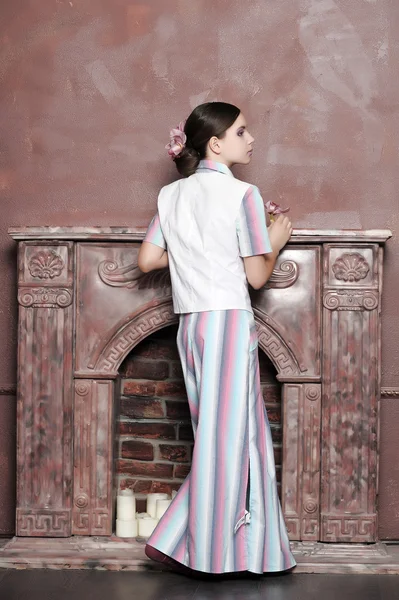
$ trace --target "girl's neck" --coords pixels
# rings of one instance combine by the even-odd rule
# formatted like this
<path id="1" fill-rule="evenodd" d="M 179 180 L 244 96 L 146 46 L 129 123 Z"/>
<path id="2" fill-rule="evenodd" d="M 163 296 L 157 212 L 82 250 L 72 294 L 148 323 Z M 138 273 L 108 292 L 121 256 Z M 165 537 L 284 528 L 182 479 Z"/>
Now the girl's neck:
<path id="1" fill-rule="evenodd" d="M 222 156 L 216 155 L 212 155 L 207 154 L 205 158 L 205 160 L 208 160 L 214 162 L 220 163 L 226 166 L 227 166 L 230 170 L 234 163 L 231 163 L 231 161 L 226 160 L 221 157 Z"/>

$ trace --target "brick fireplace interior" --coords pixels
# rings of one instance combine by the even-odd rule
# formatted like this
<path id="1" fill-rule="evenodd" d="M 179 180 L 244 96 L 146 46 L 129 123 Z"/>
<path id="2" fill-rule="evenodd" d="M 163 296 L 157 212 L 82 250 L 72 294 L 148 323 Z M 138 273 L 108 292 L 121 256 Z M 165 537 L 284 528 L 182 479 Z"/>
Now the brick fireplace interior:
<path id="1" fill-rule="evenodd" d="M 176 345 L 177 326 L 170 326 L 150 335 L 130 352 L 120 367 L 117 388 L 115 483 L 117 489 L 131 488 L 136 494 L 138 510 L 145 511 L 145 495 L 151 492 L 165 492 L 171 494 L 172 490 L 178 490 L 190 470 L 193 441 L 193 435 L 183 377 Z M 259 350 L 262 391 L 272 431 L 279 493 L 280 489 L 282 456 L 281 385 L 277 380 L 275 368 L 265 353 Z"/>

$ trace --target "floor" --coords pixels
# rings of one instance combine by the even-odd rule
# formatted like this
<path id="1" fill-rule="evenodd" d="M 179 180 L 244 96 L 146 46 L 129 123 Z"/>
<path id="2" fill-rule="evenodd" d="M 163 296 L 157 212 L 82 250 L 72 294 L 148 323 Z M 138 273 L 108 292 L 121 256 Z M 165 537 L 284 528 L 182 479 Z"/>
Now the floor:
<path id="1" fill-rule="evenodd" d="M 0 539 L 0 574 L 2 569 L 28 569 L 67 570 L 82 569 L 86 570 L 133 571 L 145 572 L 162 570 L 159 564 L 148 559 L 144 552 L 146 540 L 142 538 L 132 539 L 124 539 L 113 536 L 107 537 L 85 536 L 73 536 L 69 538 L 16 537 L 9 539 Z M 378 543 L 374 544 L 330 544 L 318 542 L 292 542 L 291 547 L 297 563 L 294 574 L 381 575 L 399 575 L 399 544 Z"/>
<path id="2" fill-rule="evenodd" d="M 83 570 L 0 570 L 0 600 L 164 600 L 206 600 L 210 599 L 227 600 L 311 600 L 315 599 L 330 600 L 399 600 L 399 577 L 395 575 L 330 575 L 308 574 L 253 577 L 245 579 L 232 578 L 216 581 L 206 581 L 190 579 L 182 575 L 164 572 L 118 572 Z"/>

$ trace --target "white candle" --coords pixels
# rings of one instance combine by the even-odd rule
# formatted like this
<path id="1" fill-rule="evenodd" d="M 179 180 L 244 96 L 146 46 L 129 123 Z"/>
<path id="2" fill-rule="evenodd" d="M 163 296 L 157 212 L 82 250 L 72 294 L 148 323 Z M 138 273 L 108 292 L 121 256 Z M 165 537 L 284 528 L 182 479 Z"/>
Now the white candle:
<path id="1" fill-rule="evenodd" d="M 176 497 L 177 493 L 176 489 L 175 491 L 174 489 L 172 492 L 172 500 Z"/>
<path id="2" fill-rule="evenodd" d="M 139 519 L 145 518 L 151 516 L 146 512 L 142 513 L 136 513 L 136 518 Z"/>
<path id="3" fill-rule="evenodd" d="M 168 494 L 164 493 L 152 493 L 147 495 L 147 512 L 151 517 L 156 518 L 156 503 L 159 498 L 159 500 L 164 499 L 168 499 Z"/>
<path id="4" fill-rule="evenodd" d="M 154 530 L 158 523 L 158 519 L 150 517 L 145 517 L 138 520 L 138 535 L 141 537 L 145 538 L 149 538 L 152 534 Z"/>
<path id="5" fill-rule="evenodd" d="M 128 489 L 119 492 L 117 498 L 117 518 L 124 521 L 131 520 L 135 519 L 136 507 L 136 500 L 132 490 Z"/>
<path id="6" fill-rule="evenodd" d="M 156 518 L 159 519 L 161 518 L 169 507 L 171 503 L 171 499 L 158 499 L 156 505 Z"/>
<path id="7" fill-rule="evenodd" d="M 116 519 L 116 536 L 123 538 L 132 538 L 137 537 L 138 533 L 138 524 L 136 519 L 130 520 L 126 520 Z"/>

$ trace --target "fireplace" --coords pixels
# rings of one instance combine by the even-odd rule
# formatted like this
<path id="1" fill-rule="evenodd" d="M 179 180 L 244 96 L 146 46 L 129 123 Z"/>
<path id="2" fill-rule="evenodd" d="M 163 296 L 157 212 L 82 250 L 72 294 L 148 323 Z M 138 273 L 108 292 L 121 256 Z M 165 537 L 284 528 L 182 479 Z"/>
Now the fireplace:
<path id="1" fill-rule="evenodd" d="M 178 323 L 172 309 L 169 274 L 166 270 L 142 275 L 136 266 L 137 253 L 145 231 L 131 228 L 28 227 L 10 229 L 10 234 L 18 243 L 18 291 L 19 313 L 18 350 L 18 400 L 17 535 L 46 537 L 109 536 L 112 532 L 115 489 L 115 428 L 121 365 L 130 352 L 151 334 Z M 282 254 L 266 287 L 251 294 L 261 349 L 274 365 L 282 391 L 282 503 L 290 540 L 336 542 L 375 542 L 377 538 L 378 432 L 378 403 L 380 384 L 380 314 L 383 267 L 383 245 L 390 236 L 390 231 L 330 231 L 296 230 Z"/>
<path id="2" fill-rule="evenodd" d="M 170 494 L 179 488 L 190 471 L 193 445 L 193 434 L 184 381 L 176 344 L 177 326 L 170 326 L 148 336 L 130 352 L 120 367 L 115 401 L 117 408 L 115 469 L 117 490 L 129 488 L 135 492 L 139 512 L 145 509 L 145 494 L 159 492 Z M 277 381 L 275 368 L 264 352 L 259 351 L 261 388 L 271 427 L 278 488 L 281 493 L 282 430 L 281 419 L 281 384 Z"/>

